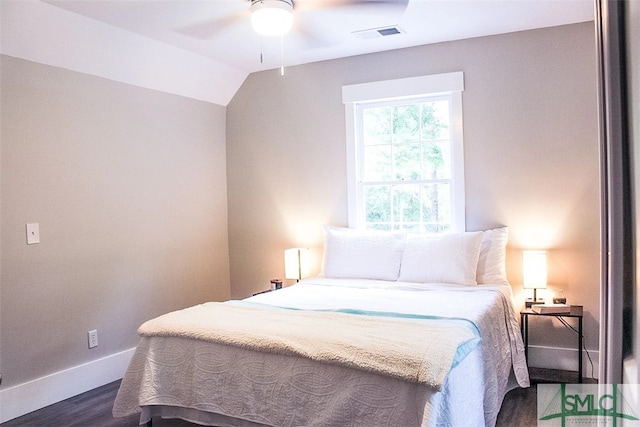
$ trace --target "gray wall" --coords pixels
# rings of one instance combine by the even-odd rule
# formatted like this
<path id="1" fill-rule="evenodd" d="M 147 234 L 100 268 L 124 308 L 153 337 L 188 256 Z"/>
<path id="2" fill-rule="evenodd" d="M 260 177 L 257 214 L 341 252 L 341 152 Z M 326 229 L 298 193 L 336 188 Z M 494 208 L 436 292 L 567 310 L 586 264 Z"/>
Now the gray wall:
<path id="1" fill-rule="evenodd" d="M 511 233 L 508 258 L 508 274 L 519 304 L 524 296 L 521 286 L 521 249 L 548 248 L 550 287 L 564 291 L 570 303 L 585 305 L 586 342 L 589 349 L 598 349 L 599 287 L 599 181 L 595 44 L 593 22 L 437 44 L 286 68 L 284 78 L 276 70 L 251 74 L 227 108 L 227 153 L 231 289 L 232 297 L 244 297 L 269 286 L 269 278 L 283 276 L 283 249 L 296 246 L 311 246 L 317 274 L 320 266 L 323 224 L 347 225 L 345 122 L 341 91 L 343 85 L 456 71 L 465 72 L 465 89 L 463 93 L 467 227 L 468 231 L 508 224 Z M 550 320 L 532 325 L 532 344 L 571 348 L 576 336 Z"/>
<path id="2" fill-rule="evenodd" d="M 229 283 L 226 188 L 225 108 L 95 77 L 3 56 L 1 64 L 1 239 L 0 312 L 3 388 L 128 349 L 137 344 L 136 330 L 142 322 L 159 314 L 208 300 L 223 300 L 229 298 Z M 41 244 L 26 246 L 25 223 L 40 223 Z M 87 330 L 98 329 L 100 346 L 90 351 L 87 347 Z"/>

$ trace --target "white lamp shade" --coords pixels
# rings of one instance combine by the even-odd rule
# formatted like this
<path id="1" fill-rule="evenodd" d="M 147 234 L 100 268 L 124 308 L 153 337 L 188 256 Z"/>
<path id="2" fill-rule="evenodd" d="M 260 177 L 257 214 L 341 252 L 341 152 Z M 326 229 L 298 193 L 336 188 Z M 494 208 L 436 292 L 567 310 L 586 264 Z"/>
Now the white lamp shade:
<path id="1" fill-rule="evenodd" d="M 289 1 L 283 0 L 260 0 L 252 3 L 251 8 L 251 21 L 254 31 L 259 34 L 265 36 L 277 36 L 285 34 L 291 29 L 293 21 L 292 9 L 292 5 Z"/>
<path id="2" fill-rule="evenodd" d="M 546 288 L 547 284 L 547 266 L 546 251 L 537 250 L 523 251 L 523 287 L 527 289 L 537 289 Z"/>
<path id="3" fill-rule="evenodd" d="M 300 280 L 309 276 L 309 250 L 305 248 L 292 248 L 284 251 L 285 265 L 285 279 L 291 279 Z"/>

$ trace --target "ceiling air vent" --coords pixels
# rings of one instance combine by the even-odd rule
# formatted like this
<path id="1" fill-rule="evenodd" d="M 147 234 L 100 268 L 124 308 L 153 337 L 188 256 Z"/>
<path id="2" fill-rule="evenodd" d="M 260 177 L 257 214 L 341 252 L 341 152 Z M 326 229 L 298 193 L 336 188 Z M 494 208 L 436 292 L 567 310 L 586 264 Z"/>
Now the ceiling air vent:
<path id="1" fill-rule="evenodd" d="M 390 36 L 398 34 L 402 34 L 406 32 L 400 27 L 396 25 L 396 26 L 377 28 L 370 29 L 352 32 L 352 35 L 359 39 L 369 39 Z"/>

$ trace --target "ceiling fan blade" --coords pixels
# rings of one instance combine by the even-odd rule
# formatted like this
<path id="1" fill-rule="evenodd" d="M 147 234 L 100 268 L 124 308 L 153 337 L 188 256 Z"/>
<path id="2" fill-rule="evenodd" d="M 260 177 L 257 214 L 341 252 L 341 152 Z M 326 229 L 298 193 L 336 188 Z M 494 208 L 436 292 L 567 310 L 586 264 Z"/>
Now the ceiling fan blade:
<path id="1" fill-rule="evenodd" d="M 294 33 L 300 36 L 301 40 L 307 47 L 312 48 L 326 47 L 332 44 L 327 40 L 317 36 L 316 32 L 311 30 L 307 25 L 302 24 L 298 21 L 294 21 Z"/>
<path id="2" fill-rule="evenodd" d="M 216 36 L 218 33 L 223 31 L 233 25 L 241 22 L 246 19 L 249 19 L 250 13 L 250 9 L 247 9 L 233 14 L 229 16 L 218 19 L 205 21 L 183 28 L 178 29 L 177 32 L 196 39 L 210 39 Z"/>
<path id="3" fill-rule="evenodd" d="M 294 20 L 294 29 L 304 43 L 311 48 L 320 48 L 340 43 L 340 38 L 330 32 L 325 31 L 326 23 L 331 21 L 335 15 L 332 11 L 348 11 L 351 15 L 358 14 L 368 14 L 378 18 L 383 17 L 387 19 L 391 16 L 398 17 L 403 14 L 410 0 L 293 0 L 294 12 L 296 16 Z"/>
<path id="4" fill-rule="evenodd" d="M 294 8 L 315 9 L 323 9 L 343 7 L 357 7 L 361 6 L 376 7 L 382 7 L 391 8 L 399 10 L 404 10 L 408 6 L 409 0 L 293 0 Z"/>

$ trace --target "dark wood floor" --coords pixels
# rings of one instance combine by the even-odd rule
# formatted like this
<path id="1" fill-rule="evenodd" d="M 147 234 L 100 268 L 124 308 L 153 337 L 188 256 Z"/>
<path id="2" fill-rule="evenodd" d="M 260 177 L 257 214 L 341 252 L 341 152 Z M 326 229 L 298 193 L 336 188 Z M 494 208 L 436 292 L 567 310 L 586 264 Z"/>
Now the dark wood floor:
<path id="1" fill-rule="evenodd" d="M 7 422 L 0 424 L 1 427 L 112 427 L 132 427 L 138 425 L 139 416 L 135 415 L 130 417 L 114 419 L 111 413 L 112 406 L 119 386 L 118 381 L 55 404 Z M 525 389 L 516 389 L 509 392 L 505 398 L 497 422 L 496 427 L 528 427 L 537 425 L 536 416 L 537 409 L 536 405 L 537 397 L 535 384 L 549 382 L 575 382 L 575 373 L 537 369 L 532 371 L 531 375 L 533 387 Z M 192 427 L 196 425 L 180 420 L 170 420 L 154 419 L 153 427 Z"/>

